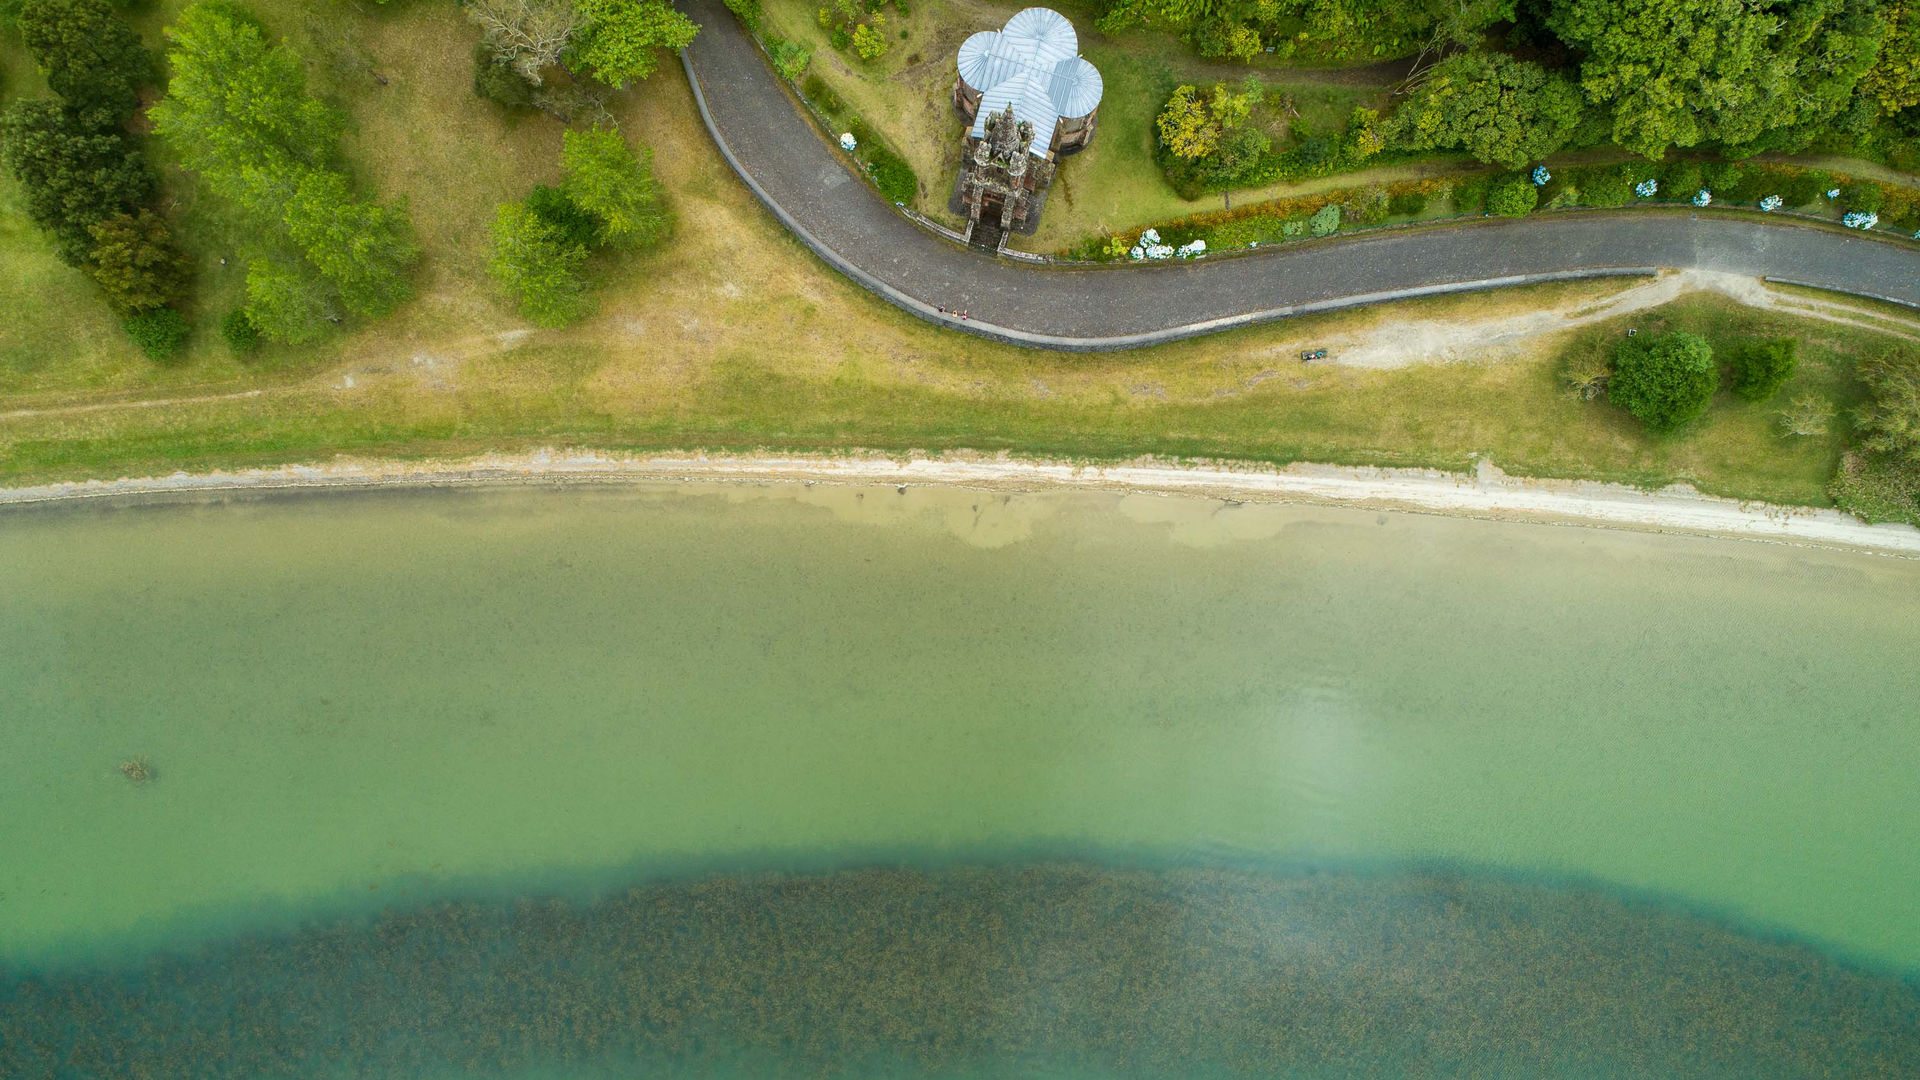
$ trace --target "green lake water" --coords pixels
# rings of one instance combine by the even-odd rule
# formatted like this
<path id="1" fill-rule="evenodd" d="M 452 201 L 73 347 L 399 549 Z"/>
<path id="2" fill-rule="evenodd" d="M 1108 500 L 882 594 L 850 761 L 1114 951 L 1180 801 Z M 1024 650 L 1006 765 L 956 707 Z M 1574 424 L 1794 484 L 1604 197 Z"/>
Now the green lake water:
<path id="1" fill-rule="evenodd" d="M 705 974 L 674 1002 L 733 1000 L 770 1033 L 700 1067 L 751 1073 L 885 1060 L 888 1074 L 1056 1075 L 1248 1073 L 1280 1059 L 1268 1044 L 1185 1070 L 1105 1031 L 1083 1061 L 997 1011 L 938 1038 L 871 1003 L 860 1036 L 807 1046 L 888 971 L 917 1003 L 980 981 L 951 1017 L 1031 990 L 1050 949 L 1129 948 L 1061 969 L 1059 986 L 1090 994 L 1100 970 L 1146 1015 L 1207 981 L 1368 976 L 1368 989 L 1315 997 L 1346 1048 L 1274 1072 L 1333 1077 L 1419 1059 L 1432 1075 L 1478 1075 L 1474 1046 L 1402 1045 L 1386 1017 L 1355 1006 L 1395 978 L 1379 941 L 1435 981 L 1408 1002 L 1509 1000 L 1469 965 L 1540 950 L 1513 985 L 1624 956 L 1619 1001 L 1661 981 L 1662 956 L 1727 995 L 1790 980 L 1800 997 L 1703 1012 L 1782 1009 L 1875 1062 L 1852 1075 L 1918 1075 L 1920 942 L 1920 561 L 1772 545 L 1398 514 L 1095 494 L 1011 495 L 916 489 L 686 485 L 343 493 L 0 512 L 0 999 L 0 1056 L 127 986 L 164 974 L 194 1005 L 164 1022 L 196 1025 L 195 992 L 236 997 L 312 969 L 314 1001 L 354 998 L 365 971 L 385 985 L 500 987 L 503 969 L 435 967 L 451 954 L 543 957 L 528 986 L 601 958 Z M 577 1007 L 560 1036 L 535 1032 L 497 1059 L 402 1052 L 394 1032 L 234 1068 L 234 1075 L 329 1075 L 327 1061 L 381 1061 L 393 1076 L 584 1075 L 605 1065 L 575 1043 L 667 1073 L 709 1035 L 632 1047 Z M 1529 1074 L 1526 1033 L 1499 1036 L 1498 1075 L 1693 1075 L 1681 1067 L 1566 1062 Z M 689 929 L 742 951 L 723 974 L 672 951 Z M 860 947 L 905 926 L 934 935 L 911 966 Z M 739 1003 L 802 989 L 772 971 L 818 973 L 805 1013 Z M 847 979 L 782 951 L 833 941 Z M 125 1065 L 58 1072 L 44 1056 L 15 1059 L 23 1075 L 119 1075 Z M 438 942 L 394 960 L 376 942 Z M 134 784 L 117 767 L 139 757 L 156 775 Z M 514 900 L 561 896 L 550 919 Z M 225 1052 L 197 1042 L 202 1077 Z"/>

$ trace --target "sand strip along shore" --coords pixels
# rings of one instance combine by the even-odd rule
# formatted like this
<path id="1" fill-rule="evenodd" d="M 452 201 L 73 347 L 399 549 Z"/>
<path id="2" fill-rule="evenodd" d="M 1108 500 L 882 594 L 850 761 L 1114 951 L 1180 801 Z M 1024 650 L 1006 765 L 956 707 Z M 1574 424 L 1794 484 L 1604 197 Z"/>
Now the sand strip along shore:
<path id="1" fill-rule="evenodd" d="M 1261 502 L 1305 502 L 1834 546 L 1920 557 L 1920 529 L 1898 524 L 1870 525 L 1834 510 L 1783 506 L 1703 495 L 1682 484 L 1651 492 L 1613 483 L 1511 477 L 1484 459 L 1472 475 L 1435 470 L 1314 465 L 1182 464 L 1153 460 L 1101 465 L 964 454 L 895 458 L 877 454 L 736 456 L 713 454 L 620 455 L 589 451 L 548 450 L 417 462 L 344 459 L 331 463 L 101 481 L 97 480 L 0 489 L 0 506 L 150 494 L 382 486 L 448 486 L 495 483 L 660 480 L 959 486 L 992 490 L 1092 489 Z"/>

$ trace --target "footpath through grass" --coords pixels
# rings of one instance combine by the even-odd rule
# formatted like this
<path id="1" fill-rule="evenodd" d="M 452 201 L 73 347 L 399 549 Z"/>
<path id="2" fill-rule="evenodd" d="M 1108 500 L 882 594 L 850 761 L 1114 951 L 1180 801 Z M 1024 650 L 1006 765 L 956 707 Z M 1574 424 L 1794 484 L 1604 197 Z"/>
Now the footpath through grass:
<path id="1" fill-rule="evenodd" d="M 473 30 L 451 6 L 325 10 L 330 22 L 310 25 L 299 3 L 261 4 L 271 28 L 310 55 L 316 83 L 351 109 L 350 161 L 384 197 L 408 197 L 426 250 L 421 296 L 393 318 L 303 350 L 269 350 L 250 360 L 230 356 L 210 325 L 234 298 L 239 270 L 219 263 L 235 224 L 176 171 L 167 180 L 201 260 L 195 345 L 177 366 L 156 367 L 137 354 L 79 273 L 57 263 L 44 239 L 21 220 L 11 186 L 0 192 L 0 484 L 329 460 L 336 455 L 422 457 L 538 447 L 933 450 L 957 448 L 1106 460 L 1144 454 L 1465 468 L 1482 453 L 1513 473 L 1657 483 L 1687 479 L 1712 492 L 1800 504 L 1822 504 L 1841 436 L 1789 440 L 1774 434 L 1773 407 L 1722 401 L 1696 429 L 1655 440 L 1605 402 L 1581 402 L 1561 389 L 1558 354 L 1570 339 L 1550 336 L 1478 361 L 1377 372 L 1299 363 L 1299 350 L 1357 338 L 1394 320 L 1484 318 L 1547 306 L 1571 308 L 1626 287 L 1617 282 L 1557 286 L 1421 301 L 1256 328 L 1144 351 L 1093 356 L 1024 351 L 937 329 L 897 311 L 824 268 L 768 216 L 726 169 L 699 122 L 683 79 L 670 67 L 614 103 L 622 130 L 649 143 L 681 224 L 665 250 L 601 266 L 601 312 L 567 331 L 530 330 L 484 277 L 485 228 L 494 205 L 556 178 L 560 125 L 541 116 L 512 123 L 469 92 Z M 1661 316 L 1717 338 L 1794 333 L 1804 340 L 1802 372 L 1782 396 L 1810 391 L 1846 400 L 1851 360 L 1894 339 L 1866 330 L 1755 313 L 1714 298 L 1688 298 Z M 1580 330 L 1596 340 L 1622 326 Z"/>

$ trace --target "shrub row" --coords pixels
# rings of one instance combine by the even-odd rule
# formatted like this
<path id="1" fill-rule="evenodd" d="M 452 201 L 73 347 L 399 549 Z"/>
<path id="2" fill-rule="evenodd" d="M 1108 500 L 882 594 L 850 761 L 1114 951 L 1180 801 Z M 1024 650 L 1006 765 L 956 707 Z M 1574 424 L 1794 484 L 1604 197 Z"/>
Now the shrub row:
<path id="1" fill-rule="evenodd" d="M 897 204 L 910 204 L 919 192 L 918 176 L 906 160 L 890 148 L 874 128 L 847 107 L 845 103 L 818 74 L 807 76 L 801 88 L 804 97 L 833 125 L 854 136 L 856 147 L 852 155 L 863 167 L 884 198 Z"/>

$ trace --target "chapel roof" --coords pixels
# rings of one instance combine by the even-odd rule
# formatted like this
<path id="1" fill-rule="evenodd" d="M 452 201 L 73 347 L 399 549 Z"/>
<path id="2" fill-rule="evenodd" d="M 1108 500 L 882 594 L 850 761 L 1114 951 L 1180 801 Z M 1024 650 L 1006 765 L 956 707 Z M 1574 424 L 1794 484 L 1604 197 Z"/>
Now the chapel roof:
<path id="1" fill-rule="evenodd" d="M 970 36 L 960 48 L 957 60 L 958 75 L 967 86 L 981 92 L 971 135 L 984 138 L 986 119 L 1011 107 L 1017 119 L 1031 124 L 1037 138 L 1029 149 L 1035 156 L 1046 157 L 1052 133 L 1061 119 L 1077 119 L 1093 112 L 1102 97 L 1103 82 L 1096 68 L 1077 54 L 1077 35 L 1068 19 L 1052 9 L 1036 7 L 1022 10 L 1011 17 L 1000 31 L 983 31 Z"/>

